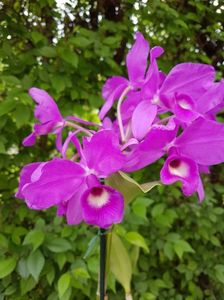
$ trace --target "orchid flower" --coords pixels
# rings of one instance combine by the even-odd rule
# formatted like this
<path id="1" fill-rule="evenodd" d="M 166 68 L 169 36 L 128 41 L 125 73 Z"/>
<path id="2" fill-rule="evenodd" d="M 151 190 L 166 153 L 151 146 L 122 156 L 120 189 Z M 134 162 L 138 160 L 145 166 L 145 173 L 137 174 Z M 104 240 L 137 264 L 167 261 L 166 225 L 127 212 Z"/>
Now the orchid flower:
<path id="1" fill-rule="evenodd" d="M 35 124 L 33 132 L 23 140 L 23 146 L 30 146 L 34 145 L 36 141 L 36 137 L 41 135 L 45 135 L 49 133 L 55 133 L 58 137 L 57 142 L 57 146 L 59 150 L 61 146 L 60 143 L 60 137 L 61 131 L 64 125 L 64 121 L 58 108 L 57 105 L 51 96 L 45 91 L 34 87 L 29 90 L 30 97 L 31 96 L 37 104 L 34 112 L 35 118 L 41 122 Z"/>
<path id="2" fill-rule="evenodd" d="M 117 138 L 111 130 L 101 130 L 91 137 L 83 139 L 83 148 L 77 143 L 79 153 L 81 158 L 79 163 L 64 159 L 58 158 L 48 162 L 32 164 L 25 166 L 21 172 L 21 176 L 19 190 L 16 196 L 25 200 L 26 204 L 33 209 L 46 209 L 52 206 L 58 206 L 58 215 L 66 215 L 68 224 L 77 224 L 84 220 L 86 223 L 104 228 L 110 227 L 112 224 L 121 222 L 123 215 L 124 203 L 123 196 L 117 191 L 108 186 L 100 184 L 100 179 L 104 179 L 122 168 L 125 161 L 125 157 L 120 150 Z"/>
<path id="3" fill-rule="evenodd" d="M 28 91 L 36 103 L 35 116 L 40 122 L 34 125 L 34 131 L 23 141 L 24 145 L 29 146 L 34 144 L 37 136 L 50 133 L 56 134 L 56 144 L 61 157 L 45 162 L 31 163 L 22 169 L 17 197 L 25 200 L 26 205 L 33 209 L 46 209 L 53 206 L 57 206 L 57 214 L 66 216 L 68 224 L 77 224 L 84 221 L 88 224 L 106 228 L 114 224 L 121 222 L 124 214 L 124 198 L 120 192 L 102 182 L 119 171 L 128 172 L 134 172 L 148 166 L 164 156 L 164 164 L 160 173 L 160 179 L 163 184 L 168 185 L 178 181 L 182 184 L 181 189 L 185 197 L 197 193 L 200 201 L 204 200 L 204 191 L 200 173 L 209 173 L 209 167 L 224 162 L 224 125 L 216 121 L 216 115 L 224 106 L 224 81 L 214 82 L 215 76 L 215 69 L 210 65 L 187 62 L 179 64 L 173 67 L 167 75 L 160 71 L 156 60 L 164 53 L 162 48 L 158 46 L 150 49 L 149 44 L 142 34 L 138 32 L 134 44 L 127 55 L 126 60 L 128 79 L 120 76 L 115 76 L 108 79 L 103 87 L 102 92 L 105 102 L 99 114 L 102 124 L 96 124 L 81 119 L 75 116 L 63 117 L 54 101 L 48 93 L 37 88 L 32 88 Z M 106 114 L 117 100 L 117 113 L 115 121 L 111 121 Z M 76 147 L 76 154 L 71 158 L 67 158 L 67 149 L 71 143 Z M 62 130 L 66 127 L 72 128 L 64 142 L 62 142 Z M 94 126 L 94 130 L 85 127 Z M 82 134 L 81 143 L 78 134 Z"/>

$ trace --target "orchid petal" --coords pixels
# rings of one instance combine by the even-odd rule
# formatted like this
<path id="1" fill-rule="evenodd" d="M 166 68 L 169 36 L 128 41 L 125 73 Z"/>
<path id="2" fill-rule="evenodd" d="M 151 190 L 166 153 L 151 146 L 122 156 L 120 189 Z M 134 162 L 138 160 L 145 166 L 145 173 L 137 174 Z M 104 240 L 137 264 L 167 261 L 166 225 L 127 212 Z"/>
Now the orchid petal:
<path id="1" fill-rule="evenodd" d="M 198 115 L 195 111 L 195 103 L 192 98 L 187 95 L 181 94 L 177 95 L 176 94 L 174 107 L 173 111 L 175 115 L 177 118 L 178 119 L 183 122 L 190 122 L 194 119 L 196 119 Z"/>
<path id="2" fill-rule="evenodd" d="M 110 187 L 101 185 L 99 186 L 93 187 L 85 191 L 81 199 L 81 203 L 83 211 L 83 218 L 85 222 L 91 225 L 95 225 L 105 229 L 109 227 L 114 224 L 120 223 L 123 219 L 124 207 L 124 201 L 123 197 L 119 192 L 115 190 Z"/>
<path id="3" fill-rule="evenodd" d="M 33 209 L 45 209 L 50 207 L 54 205 L 58 205 L 62 202 L 65 202 L 72 197 L 73 194 L 76 193 L 76 189 L 80 186 L 83 180 L 84 172 L 83 168 L 78 164 L 68 160 L 60 159 L 55 159 L 44 164 L 39 179 L 34 182 L 27 183 L 22 189 L 22 193 L 28 206 Z"/>
<path id="4" fill-rule="evenodd" d="M 36 143 L 36 134 L 33 132 L 25 138 L 23 140 L 22 144 L 27 147 L 32 146 Z"/>
<path id="5" fill-rule="evenodd" d="M 143 83 L 146 71 L 147 66 L 147 62 L 149 51 L 149 44 L 145 39 L 143 35 L 139 32 L 137 32 L 136 35 L 136 39 L 134 44 L 131 49 L 128 53 L 126 59 L 126 63 L 128 71 L 129 79 L 133 87 L 137 86 L 142 83 Z"/>
<path id="6" fill-rule="evenodd" d="M 32 163 L 27 165 L 22 168 L 20 175 L 19 185 L 18 190 L 15 196 L 18 198 L 23 199 L 24 199 L 24 196 L 22 192 L 23 187 L 27 184 L 31 182 L 31 178 L 32 174 L 42 163 L 38 162 L 34 163 Z"/>
<path id="7" fill-rule="evenodd" d="M 148 132 L 156 116 L 157 112 L 157 107 L 156 105 L 152 105 L 149 101 L 141 101 L 135 109 L 132 116 L 132 131 L 135 138 L 139 140 L 142 140 Z"/>
<path id="8" fill-rule="evenodd" d="M 87 190 L 87 187 L 85 183 L 84 183 L 80 185 L 80 186 L 76 191 L 76 193 L 68 200 L 66 214 L 66 219 L 68 224 L 71 225 L 78 224 L 82 222 L 83 221 L 82 210 L 81 202 L 81 198 L 85 190 Z"/>
<path id="9" fill-rule="evenodd" d="M 197 104 L 197 111 L 201 113 L 206 113 L 215 108 L 221 104 L 222 109 L 224 106 L 224 80 L 221 81 L 221 82 L 213 84 L 210 89 L 209 89 L 198 99 Z"/>
<path id="10" fill-rule="evenodd" d="M 57 121 L 61 121 L 62 117 L 56 103 L 55 102 L 51 96 L 45 91 L 41 89 L 33 87 L 29 91 L 30 96 L 34 99 L 34 101 L 38 104 L 35 109 L 35 116 L 41 123 L 45 123 L 52 120 Z"/>
<path id="11" fill-rule="evenodd" d="M 112 130 L 101 130 L 91 137 L 88 142 L 86 139 L 83 146 L 83 156 L 85 157 L 86 163 L 89 169 L 94 170 L 98 175 L 106 177 L 115 172 L 121 169 L 125 161 L 125 157 L 120 150 L 118 138 Z"/>
<path id="12" fill-rule="evenodd" d="M 175 144 L 179 152 L 183 155 L 191 158 L 199 164 L 208 166 L 218 164 L 224 161 L 224 125 L 215 121 L 208 120 L 200 117 L 184 130 L 184 132 L 176 139 Z"/>
<path id="13" fill-rule="evenodd" d="M 177 129 L 178 129 L 173 119 L 170 119 L 167 125 L 154 125 L 145 138 L 142 142 L 135 146 L 133 146 L 133 150 L 129 153 L 126 154 L 127 158 L 127 162 L 122 170 L 126 172 L 132 172 L 140 169 L 154 162 L 165 154 L 167 145 L 173 141 L 176 135 Z"/>
<path id="14" fill-rule="evenodd" d="M 171 96 L 177 92 L 186 94 L 190 95 L 193 99 L 197 99 L 202 94 L 210 87 L 215 78 L 215 71 L 213 67 L 209 65 L 204 64 L 190 63 L 182 63 L 177 65 L 170 71 L 165 80 L 161 88 L 160 93 Z"/>
<path id="15" fill-rule="evenodd" d="M 128 85 L 129 84 L 128 80 L 122 77 L 118 76 L 114 76 L 114 77 L 109 78 L 104 85 L 102 91 L 103 98 L 105 99 L 105 102 L 101 109 L 99 114 L 99 118 L 102 120 L 110 109 L 111 109 L 115 101 L 118 100 L 124 90 Z"/>
<path id="16" fill-rule="evenodd" d="M 176 156 L 178 155 L 171 155 L 165 162 L 160 174 L 160 177 L 163 184 L 171 184 L 177 181 L 181 181 L 183 185 L 182 190 L 185 196 L 189 196 L 196 192 L 198 187 L 199 181 L 199 174 L 197 164 L 192 160 L 186 157 Z"/>

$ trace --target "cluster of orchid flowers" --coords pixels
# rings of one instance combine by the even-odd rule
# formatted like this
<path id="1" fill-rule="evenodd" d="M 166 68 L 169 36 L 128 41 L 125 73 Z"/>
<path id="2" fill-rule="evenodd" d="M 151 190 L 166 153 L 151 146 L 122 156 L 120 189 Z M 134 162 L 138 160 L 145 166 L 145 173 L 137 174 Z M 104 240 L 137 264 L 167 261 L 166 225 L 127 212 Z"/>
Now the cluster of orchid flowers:
<path id="1" fill-rule="evenodd" d="M 66 216 L 67 224 L 77 224 L 83 221 L 91 225 L 107 228 L 113 224 L 121 222 L 124 214 L 124 199 L 120 192 L 104 184 L 104 180 L 119 171 L 130 173 L 143 168 L 155 162 L 162 157 L 166 157 L 165 161 L 160 173 L 160 179 L 162 183 L 168 185 L 178 181 L 182 183 L 181 189 L 185 196 L 190 196 L 197 191 L 200 202 L 204 197 L 204 191 L 200 173 L 209 173 L 209 166 L 224 162 L 224 125 L 216 121 L 216 115 L 224 106 L 224 80 L 215 83 L 215 69 L 210 65 L 194 63 L 182 63 L 174 66 L 167 75 L 160 71 L 157 64 L 157 60 L 163 53 L 163 49 L 157 46 L 150 49 L 149 44 L 144 38 L 142 34 L 138 32 L 134 44 L 127 55 L 126 60 L 128 79 L 120 76 L 115 76 L 108 79 L 103 87 L 102 94 L 105 102 L 99 113 L 101 124 L 97 124 L 85 121 L 77 117 L 63 117 L 53 99 L 43 90 L 36 88 L 30 88 L 29 93 L 36 103 L 35 116 L 39 121 L 34 127 L 33 131 L 23 142 L 23 146 L 32 146 L 35 142 L 37 137 L 51 133 L 56 134 L 56 146 L 61 156 L 46 162 L 37 162 L 26 165 L 21 171 L 19 187 L 17 194 L 18 198 L 24 199 L 29 208 L 39 210 L 46 209 L 53 206 L 57 206 L 57 214 Z M 110 119 L 107 114 L 117 100 L 117 112 L 115 121 Z M 67 150 L 70 144 L 74 145 L 76 150 L 72 158 L 67 158 Z M 66 128 L 71 128 L 66 139 L 62 139 L 62 131 Z"/>

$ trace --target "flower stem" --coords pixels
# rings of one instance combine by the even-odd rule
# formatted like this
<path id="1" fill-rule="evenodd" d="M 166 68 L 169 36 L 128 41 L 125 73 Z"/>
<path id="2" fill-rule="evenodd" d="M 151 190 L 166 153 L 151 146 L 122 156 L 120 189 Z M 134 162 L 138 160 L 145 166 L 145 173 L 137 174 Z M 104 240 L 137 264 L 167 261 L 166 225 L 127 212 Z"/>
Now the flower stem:
<path id="1" fill-rule="evenodd" d="M 106 236 L 105 229 L 100 228 L 100 300 L 104 300 L 105 294 L 105 280 L 106 262 Z"/>
<path id="2" fill-rule="evenodd" d="M 92 135 L 91 131 L 77 124 L 73 123 L 69 121 L 66 121 L 66 126 L 69 126 L 76 129 L 80 130 L 80 132 L 82 132 L 89 136 L 93 136 Z"/>
<path id="3" fill-rule="evenodd" d="M 130 91 L 131 87 L 132 86 L 127 86 L 124 90 L 120 97 L 118 101 L 117 108 L 117 118 L 120 132 L 121 136 L 121 140 L 123 144 L 125 141 L 125 136 L 123 124 L 122 120 L 121 111 L 121 105 L 125 98 L 128 92 Z"/>

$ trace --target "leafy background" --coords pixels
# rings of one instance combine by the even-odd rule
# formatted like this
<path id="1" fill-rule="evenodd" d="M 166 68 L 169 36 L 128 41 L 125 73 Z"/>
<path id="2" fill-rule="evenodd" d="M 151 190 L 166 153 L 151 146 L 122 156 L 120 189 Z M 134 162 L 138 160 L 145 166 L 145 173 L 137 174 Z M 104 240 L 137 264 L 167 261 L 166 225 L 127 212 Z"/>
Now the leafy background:
<path id="1" fill-rule="evenodd" d="M 89 242 L 97 233 L 97 229 L 86 226 L 68 227 L 63 219 L 55 217 L 55 209 L 42 212 L 28 210 L 24 204 L 14 198 L 18 180 L 18 172 L 23 165 L 30 162 L 46 160 L 54 155 L 54 145 L 52 137 L 42 137 L 34 148 L 24 148 L 21 144 L 22 139 L 29 133 L 34 120 L 32 113 L 34 105 L 27 93 L 29 87 L 36 86 L 47 90 L 56 100 L 63 114 L 75 114 L 88 119 L 96 120 L 97 110 L 102 104 L 101 87 L 107 77 L 116 74 L 125 75 L 125 56 L 133 40 L 133 33 L 137 30 L 142 31 L 153 46 L 159 44 L 167 50 L 159 63 L 161 69 L 167 72 L 173 64 L 185 61 L 194 61 L 213 64 L 218 71 L 217 78 L 222 76 L 224 39 L 222 22 L 224 8 L 220 1 L 162 0 L 143 1 L 131 0 L 87 0 L 67 1 L 43 0 L 38 1 L 24 0 L 2 0 L 0 4 L 0 262 L 0 299 L 14 300 L 41 299 L 53 300 L 60 299 L 95 299 L 98 274 L 98 246 L 94 247 L 87 258 L 83 258 Z M 155 188 L 149 194 L 135 198 L 127 208 L 124 223 L 116 227 L 117 248 L 120 252 L 113 255 L 120 262 L 121 270 L 114 270 L 108 279 L 109 289 L 109 299 L 124 299 L 124 291 L 120 283 L 129 282 L 132 273 L 132 298 L 142 300 L 167 299 L 171 300 L 224 299 L 224 207 L 223 166 L 213 167 L 211 174 L 204 179 L 206 190 L 206 198 L 203 204 L 199 205 L 194 197 L 187 199 L 182 196 L 178 185 Z M 158 179 L 161 162 L 133 175 L 140 182 Z M 123 266 L 119 253 L 127 257 Z"/>

